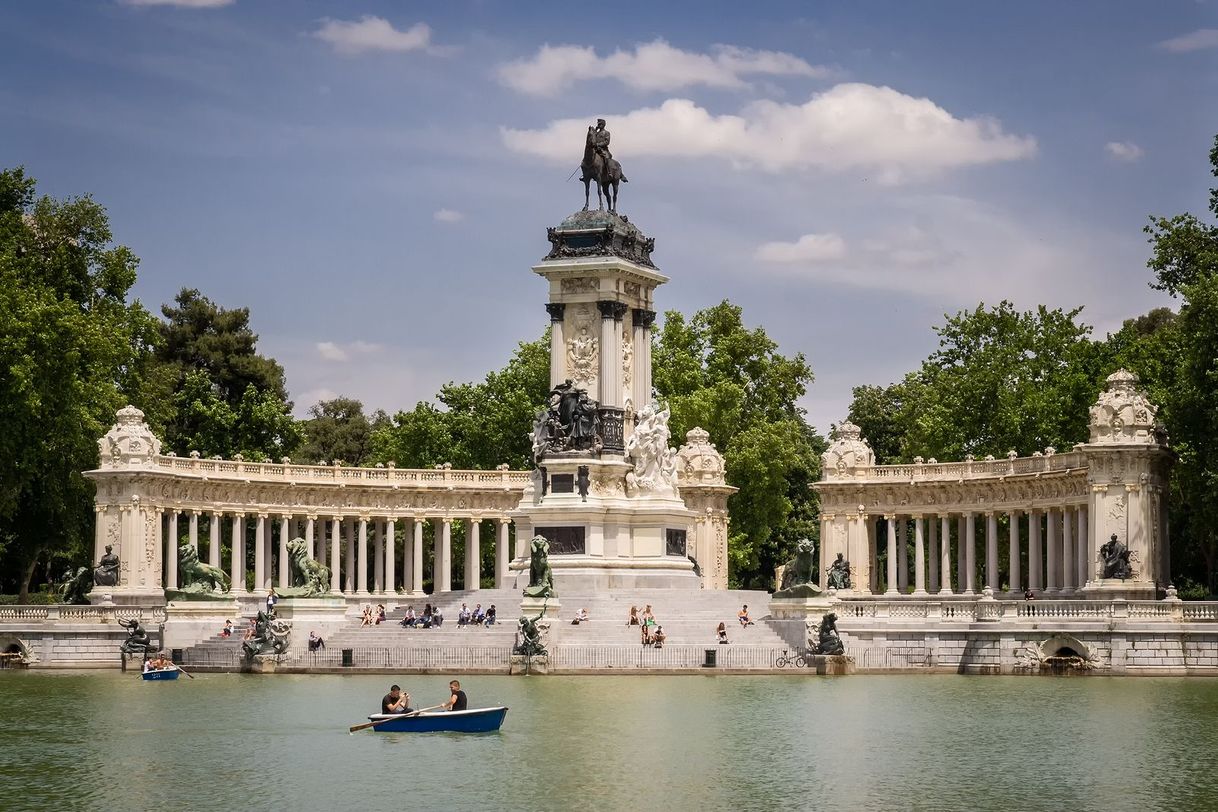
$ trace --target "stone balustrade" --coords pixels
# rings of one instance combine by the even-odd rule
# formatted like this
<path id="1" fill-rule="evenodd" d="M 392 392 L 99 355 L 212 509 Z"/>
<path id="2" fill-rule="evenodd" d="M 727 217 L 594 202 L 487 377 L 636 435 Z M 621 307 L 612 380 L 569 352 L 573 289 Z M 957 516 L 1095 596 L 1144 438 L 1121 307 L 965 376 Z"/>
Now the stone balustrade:
<path id="1" fill-rule="evenodd" d="M 932 600 L 900 599 L 896 600 L 845 600 L 833 605 L 833 610 L 848 626 L 851 621 L 894 620 L 942 623 L 1066 621 L 1105 623 L 1112 620 L 1124 620 L 1171 623 L 1218 623 L 1218 602 L 1188 602 L 1176 600 L 1045 600 L 1023 601 L 983 600 Z"/>

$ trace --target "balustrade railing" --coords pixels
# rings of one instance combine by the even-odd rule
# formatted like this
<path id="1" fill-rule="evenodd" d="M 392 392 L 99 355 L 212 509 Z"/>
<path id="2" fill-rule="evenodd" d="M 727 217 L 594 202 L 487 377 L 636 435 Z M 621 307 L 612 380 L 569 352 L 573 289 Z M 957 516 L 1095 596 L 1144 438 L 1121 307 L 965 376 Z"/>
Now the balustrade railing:
<path id="1" fill-rule="evenodd" d="M 1002 477 L 1014 475 L 1072 471 L 1086 468 L 1086 460 L 1083 452 L 1071 451 L 1063 453 L 1042 454 L 1025 457 L 960 461 L 956 462 L 935 462 L 863 467 L 856 468 L 844 476 L 833 470 L 825 471 L 825 481 L 832 481 L 837 479 L 914 481 L 957 480 L 973 478 Z"/>
<path id="2" fill-rule="evenodd" d="M 50 604 L 52 605 L 20 605 L 0 606 L 0 624 L 11 623 L 95 623 L 116 622 L 120 620 L 137 620 L 146 625 L 155 625 L 164 622 L 166 615 L 164 607 L 148 607 Z"/>
<path id="3" fill-rule="evenodd" d="M 927 600 L 851 599 L 835 605 L 834 610 L 840 619 L 868 621 L 875 619 L 908 620 L 922 620 L 956 622 L 1051 619 L 1058 620 L 1103 621 L 1114 619 L 1159 622 L 1218 622 L 1218 602 L 1145 601 L 1125 600 L 1044 600 L 1028 601 L 978 600 L 955 600 L 941 601 Z"/>
<path id="4" fill-rule="evenodd" d="M 157 467 L 178 473 L 194 473 L 220 479 L 233 478 L 295 482 L 304 481 L 412 485 L 431 487 L 438 485 L 459 489 L 498 487 L 510 490 L 522 489 L 528 481 L 531 472 L 500 469 L 491 471 L 444 469 L 401 469 L 390 467 L 317 466 L 286 463 L 253 462 L 160 455 L 152 461 Z"/>

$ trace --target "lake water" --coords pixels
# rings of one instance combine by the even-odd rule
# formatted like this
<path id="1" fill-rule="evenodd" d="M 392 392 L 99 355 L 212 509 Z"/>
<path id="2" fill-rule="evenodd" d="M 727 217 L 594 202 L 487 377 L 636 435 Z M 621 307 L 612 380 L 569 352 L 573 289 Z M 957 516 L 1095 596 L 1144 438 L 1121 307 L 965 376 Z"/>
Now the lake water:
<path id="1" fill-rule="evenodd" d="M 1060 678 L 935 676 L 765 677 L 468 677 L 462 680 L 473 706 L 505 704 L 511 708 L 502 732 L 486 735 L 347 733 L 376 709 L 393 678 L 381 676 L 270 676 L 211 674 L 170 682 L 144 682 L 132 674 L 0 672 L 0 808 L 8 810 L 562 810 L 848 809 L 1177 810 L 1218 808 L 1218 679 Z M 406 676 L 396 679 L 420 704 L 433 705 L 447 697 L 446 677 Z"/>

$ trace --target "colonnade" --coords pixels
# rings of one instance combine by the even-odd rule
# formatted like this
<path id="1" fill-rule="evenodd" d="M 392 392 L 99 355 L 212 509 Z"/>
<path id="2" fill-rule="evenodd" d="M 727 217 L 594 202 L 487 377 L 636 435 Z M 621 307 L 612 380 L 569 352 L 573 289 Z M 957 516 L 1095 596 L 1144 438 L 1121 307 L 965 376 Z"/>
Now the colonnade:
<path id="1" fill-rule="evenodd" d="M 465 522 L 464 586 L 470 590 L 480 589 L 483 517 L 392 517 L 332 515 L 161 509 L 158 527 L 164 546 L 164 585 L 171 590 L 179 587 L 178 545 L 181 541 L 181 519 L 186 523 L 185 540 L 206 563 L 230 573 L 233 594 L 247 593 L 246 575 L 248 524 L 253 524 L 254 594 L 265 594 L 273 587 L 291 587 L 291 569 L 287 547 L 290 539 L 303 537 L 310 558 L 330 568 L 330 592 L 346 595 L 395 595 L 399 587 L 407 594 L 422 594 L 424 581 L 424 523 L 433 522 L 432 582 L 435 593 L 452 590 L 452 523 L 458 519 Z M 494 581 L 497 589 L 508 586 L 512 519 L 498 515 L 485 520 L 494 525 Z M 200 518 L 207 519 L 206 558 L 200 551 Z M 223 540 L 229 541 L 228 567 L 222 567 Z"/>
<path id="2" fill-rule="evenodd" d="M 1026 588 L 1044 595 L 1071 595 L 1100 574 L 1094 570 L 1097 553 L 1090 549 L 1087 505 L 1065 505 L 1023 510 L 981 511 L 935 514 L 887 514 L 866 516 L 871 558 L 869 590 L 874 594 L 880 593 L 878 557 L 882 550 L 886 555 L 883 590 L 886 595 L 908 594 L 921 595 L 980 594 L 985 586 L 994 592 L 1022 593 Z M 1007 547 L 1005 563 L 998 552 L 1002 543 Z M 909 561 L 909 546 L 912 539 L 913 561 Z"/>

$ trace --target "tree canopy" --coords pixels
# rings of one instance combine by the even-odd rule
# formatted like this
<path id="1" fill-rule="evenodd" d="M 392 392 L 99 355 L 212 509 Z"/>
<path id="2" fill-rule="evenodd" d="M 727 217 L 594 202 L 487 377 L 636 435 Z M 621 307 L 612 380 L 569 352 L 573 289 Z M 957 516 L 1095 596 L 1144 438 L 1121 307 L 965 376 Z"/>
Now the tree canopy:
<path id="1" fill-rule="evenodd" d="M 128 248 L 114 244 L 106 211 L 88 196 L 61 200 L 36 195 L 36 182 L 19 169 L 0 171 L 0 370 L 0 492 L 0 567 L 6 586 L 16 584 L 24 600 L 36 564 L 44 554 L 85 554 L 92 534 L 92 486 L 81 473 L 97 465 L 97 443 L 130 393 L 143 389 L 142 358 L 157 339 L 156 319 L 138 303 L 126 300 L 135 279 L 138 260 Z"/>
<path id="2" fill-rule="evenodd" d="M 814 377 L 804 355 L 784 356 L 763 328 L 746 328 L 741 308 L 726 301 L 697 313 L 688 321 L 678 311 L 668 311 L 654 341 L 653 382 L 657 396 L 670 406 L 673 443 L 680 445 L 689 429 L 702 427 L 726 459 L 728 483 L 741 489 L 729 499 L 731 577 L 734 587 L 767 588 L 773 583 L 774 568 L 792 556 L 797 541 L 804 537 L 818 539 L 818 511 L 809 484 L 818 478 L 824 440 L 806 423 L 804 410 L 797 404 Z"/>

